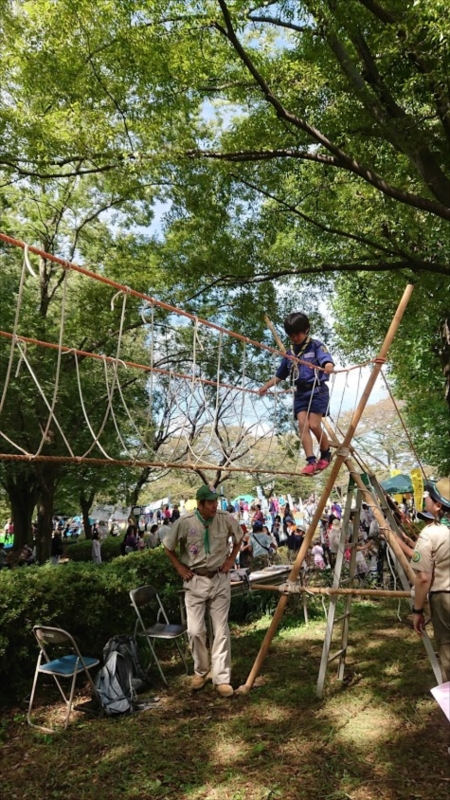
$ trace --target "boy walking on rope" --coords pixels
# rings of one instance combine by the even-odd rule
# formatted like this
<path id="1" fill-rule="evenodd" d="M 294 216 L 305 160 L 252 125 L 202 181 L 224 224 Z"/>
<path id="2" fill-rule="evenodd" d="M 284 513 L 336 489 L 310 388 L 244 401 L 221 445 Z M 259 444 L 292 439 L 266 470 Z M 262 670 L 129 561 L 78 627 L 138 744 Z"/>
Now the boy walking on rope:
<path id="1" fill-rule="evenodd" d="M 307 463 L 300 473 L 303 475 L 312 475 L 327 468 L 331 459 L 328 437 L 321 427 L 322 418 L 328 414 L 329 398 L 329 391 L 327 383 L 334 368 L 334 362 L 325 345 L 310 336 L 310 324 L 307 316 L 299 312 L 293 312 L 287 316 L 284 322 L 284 328 L 293 345 L 281 362 L 274 376 L 260 388 L 258 394 L 263 395 L 272 387 L 289 377 L 295 385 L 294 406 L 294 416 L 298 421 L 301 440 L 305 452 Z M 319 443 L 320 457 L 318 461 L 314 455 L 311 431 Z M 292 354 L 306 363 L 299 364 L 288 358 Z M 314 367 L 324 368 L 316 371 Z"/>

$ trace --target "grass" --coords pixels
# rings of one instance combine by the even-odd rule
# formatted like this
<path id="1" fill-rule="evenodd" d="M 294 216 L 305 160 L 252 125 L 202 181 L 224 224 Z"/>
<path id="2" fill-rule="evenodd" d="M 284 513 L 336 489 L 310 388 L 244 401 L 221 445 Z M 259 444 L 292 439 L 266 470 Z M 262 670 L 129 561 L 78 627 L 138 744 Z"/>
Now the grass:
<path id="1" fill-rule="evenodd" d="M 27 727 L 24 709 L 8 709 L 1 722 L 3 796 L 15 800 L 76 800 L 162 800 L 167 797 L 182 800 L 420 800 L 448 800 L 450 787 L 449 726 L 428 691 L 435 680 L 421 644 L 410 628 L 396 620 L 396 605 L 387 603 L 355 603 L 351 623 L 350 647 L 344 683 L 336 683 L 331 664 L 323 700 L 316 699 L 315 686 L 325 626 L 322 618 L 302 626 L 300 610 L 290 609 L 274 642 L 259 679 L 249 695 L 226 700 L 217 696 L 211 684 L 194 696 L 177 660 L 165 660 L 171 684 L 168 691 L 155 687 L 161 699 L 160 708 L 113 720 L 91 718 L 79 712 L 74 713 L 68 730 L 48 736 Z M 256 623 L 233 628 L 233 681 L 236 686 L 245 681 L 270 620 L 266 617 Z M 47 702 L 38 711 L 47 723 L 61 720 L 61 705 Z"/>

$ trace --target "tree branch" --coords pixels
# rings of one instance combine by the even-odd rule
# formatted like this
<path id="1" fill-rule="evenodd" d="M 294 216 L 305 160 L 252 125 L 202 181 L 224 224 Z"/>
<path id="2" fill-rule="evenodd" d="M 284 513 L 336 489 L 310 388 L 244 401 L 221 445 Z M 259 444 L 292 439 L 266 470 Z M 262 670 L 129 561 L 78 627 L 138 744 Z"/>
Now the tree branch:
<path id="1" fill-rule="evenodd" d="M 360 3 L 366 8 L 376 17 L 381 21 L 387 24 L 393 24 L 398 23 L 398 19 L 389 11 L 384 8 L 378 3 L 374 0 L 359 0 Z"/>
<path id="2" fill-rule="evenodd" d="M 287 29 L 302 33 L 307 32 L 317 35 L 318 32 L 307 25 L 297 25 L 297 24 L 282 20 L 281 18 L 274 17 L 266 15 L 249 16 L 253 12 L 249 12 L 247 16 L 251 22 L 262 23 L 267 23 Z"/>
<path id="3" fill-rule="evenodd" d="M 352 240 L 369 247 L 391 255 L 399 253 L 395 248 L 388 248 L 374 241 L 360 235 L 350 233 L 342 229 L 331 227 L 314 219 L 314 218 L 302 212 L 296 207 L 267 191 L 238 176 L 235 176 L 237 180 L 266 197 L 273 200 L 294 214 L 310 224 L 329 234 L 336 235 Z"/>
<path id="4" fill-rule="evenodd" d="M 285 120 L 305 132 L 315 141 L 321 145 L 340 161 L 340 167 L 358 176 L 384 194 L 400 202 L 429 212 L 446 219 L 450 220 L 450 208 L 439 202 L 433 201 L 405 191 L 397 187 L 392 186 L 371 169 L 361 164 L 333 143 L 320 131 L 301 118 L 286 110 L 280 100 L 272 92 L 269 85 L 260 73 L 237 37 L 232 22 L 227 3 L 223 0 L 218 0 L 225 23 L 226 29 L 216 23 L 217 30 L 229 40 L 241 60 L 260 87 L 268 103 L 272 105 L 276 112 L 278 117 Z"/>

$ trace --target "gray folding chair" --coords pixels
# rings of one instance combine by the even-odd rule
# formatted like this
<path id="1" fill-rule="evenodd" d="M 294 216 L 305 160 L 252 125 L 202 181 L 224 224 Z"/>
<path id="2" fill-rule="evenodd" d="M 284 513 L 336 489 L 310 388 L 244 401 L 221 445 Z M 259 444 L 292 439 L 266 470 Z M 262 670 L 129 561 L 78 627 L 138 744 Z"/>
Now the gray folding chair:
<path id="1" fill-rule="evenodd" d="M 187 631 L 187 626 L 183 624 L 171 624 L 156 589 L 150 585 L 146 585 L 130 591 L 130 597 L 137 616 L 134 631 L 134 638 L 139 637 L 144 637 L 147 641 L 151 655 L 157 666 L 162 679 L 166 685 L 168 685 L 160 663 L 156 656 L 154 644 L 156 639 L 169 640 L 173 640 L 175 643 L 186 670 L 188 673 L 188 667 L 182 649 L 179 644 L 178 639 L 185 636 Z M 145 624 L 142 612 L 145 607 L 149 608 L 153 600 L 157 611 L 156 620 L 149 627 Z M 150 659 L 147 671 L 152 663 Z M 159 621 L 162 618 L 164 622 Z"/>
<path id="2" fill-rule="evenodd" d="M 63 729 L 67 728 L 73 704 L 74 694 L 77 675 L 84 673 L 91 687 L 94 697 L 98 702 L 101 709 L 101 703 L 89 671 L 100 663 L 98 659 L 92 657 L 82 656 L 76 643 L 72 636 L 64 630 L 58 628 L 43 626 L 34 626 L 33 631 L 39 646 L 39 651 L 27 715 L 27 720 L 30 726 L 53 734 L 54 729 L 33 723 L 31 719 L 32 708 L 39 674 L 50 675 L 54 678 L 63 699 L 68 708 Z M 60 683 L 58 678 L 72 678 L 69 696 L 67 697 Z M 58 646 L 58 653 L 51 659 L 46 648 Z M 61 655 L 61 646 L 67 647 L 68 653 Z"/>

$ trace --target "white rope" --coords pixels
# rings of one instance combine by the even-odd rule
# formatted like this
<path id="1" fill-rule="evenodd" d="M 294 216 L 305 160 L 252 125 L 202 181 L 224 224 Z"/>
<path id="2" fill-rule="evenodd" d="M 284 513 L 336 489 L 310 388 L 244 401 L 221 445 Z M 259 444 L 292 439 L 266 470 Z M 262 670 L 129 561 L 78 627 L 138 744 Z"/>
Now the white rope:
<path id="1" fill-rule="evenodd" d="M 85 458 L 91 451 L 96 444 L 108 460 L 113 460 L 104 449 L 98 440 L 98 436 L 93 429 L 85 405 L 81 383 L 80 373 L 78 359 L 77 355 L 75 353 L 75 362 L 77 381 L 80 402 L 85 420 L 93 439 L 93 444 L 86 453 L 80 458 Z"/>
<path id="2" fill-rule="evenodd" d="M 50 411 L 45 428 L 42 433 L 42 436 L 40 444 L 35 454 L 37 456 L 40 454 L 44 445 L 48 440 L 48 435 L 53 418 L 59 390 L 60 372 L 64 331 L 66 313 L 67 281 L 68 274 L 67 270 L 64 270 L 63 285 L 63 292 L 61 308 L 61 317 L 59 333 L 59 345 L 57 353 L 57 360 L 53 396 Z"/>
<path id="3" fill-rule="evenodd" d="M 24 258 L 28 272 L 32 275 L 32 277 L 36 279 L 38 277 L 36 273 L 34 271 L 31 265 L 31 263 L 29 257 L 29 246 L 25 244 L 24 251 Z"/>
<path id="4" fill-rule="evenodd" d="M 107 372 L 108 370 L 106 362 L 104 362 L 105 372 L 105 382 L 108 400 L 110 404 L 110 413 L 119 440 L 125 452 L 131 459 L 135 459 L 135 455 L 129 450 L 121 434 L 117 421 L 114 409 L 113 398 L 113 389 L 110 395 L 109 384 Z M 126 405 L 121 390 L 118 378 L 117 367 L 117 363 L 114 364 L 115 380 L 115 384 L 123 401 L 126 412 L 128 413 L 128 407 Z M 139 438 L 141 438 L 141 434 L 131 417 L 128 414 L 129 418 L 137 433 Z"/>
<path id="5" fill-rule="evenodd" d="M 23 362 L 22 356 L 20 354 L 16 369 L 14 377 L 17 379 L 19 378 L 22 364 Z M 27 352 L 27 344 L 26 342 L 22 342 L 23 351 L 24 351 L 26 355 Z"/>
<path id="6" fill-rule="evenodd" d="M 19 288 L 11 342 L 9 357 L 2 394 L 0 401 L 0 415 L 2 412 L 9 385 L 11 374 L 18 327 L 19 323 L 20 313 L 23 297 L 23 293 L 25 281 L 25 276 L 27 267 L 28 253 L 28 245 L 25 245 L 24 250 Z"/>
<path id="7" fill-rule="evenodd" d="M 149 386 L 148 393 L 149 391 L 149 396 L 146 421 L 145 429 L 143 437 L 143 444 L 148 447 L 147 437 L 151 424 L 153 428 L 153 395 L 154 373 L 153 374 L 154 360 L 155 334 L 154 319 L 154 306 L 152 303 L 150 306 L 151 311 L 150 324 L 150 358 L 149 363 L 150 369 L 150 373 L 148 381 Z M 139 453 L 141 448 L 140 447 L 138 451 Z"/>
<path id="8" fill-rule="evenodd" d="M 26 365 L 37 388 L 58 429 L 71 457 L 75 456 L 68 441 L 66 438 L 62 428 L 59 423 L 56 416 L 52 410 L 51 406 L 48 401 L 36 375 L 35 374 L 25 354 L 22 350 L 21 345 L 17 344 L 18 351 L 21 351 L 23 360 Z"/>
<path id="9" fill-rule="evenodd" d="M 109 460 L 114 460 L 109 456 L 100 443 L 100 438 L 103 432 L 111 412 L 115 387 L 116 377 L 116 370 L 113 371 L 113 378 L 110 391 L 109 386 L 107 368 L 107 361 L 103 362 L 105 366 L 105 378 L 108 401 L 106 409 L 99 431 L 95 433 L 88 418 L 83 398 L 78 363 L 78 358 L 75 359 L 77 374 L 77 379 L 80 398 L 83 412 L 86 422 L 93 437 L 93 442 L 87 451 L 83 454 L 82 458 L 86 458 L 96 445 Z M 121 316 L 117 341 L 116 360 L 120 360 L 120 356 L 127 299 L 127 293 L 123 292 L 123 298 Z"/>
<path id="10" fill-rule="evenodd" d="M 210 445 L 215 432 L 215 428 L 217 424 L 219 410 L 220 392 L 220 385 L 219 387 L 221 368 L 222 346 L 223 333 L 219 331 L 218 357 L 217 364 L 216 382 L 215 403 L 213 415 L 210 415 L 211 422 L 210 435 L 201 452 L 196 458 L 196 464 L 202 460 L 204 454 Z M 207 404 L 206 410 L 209 415 L 209 407 Z"/>

